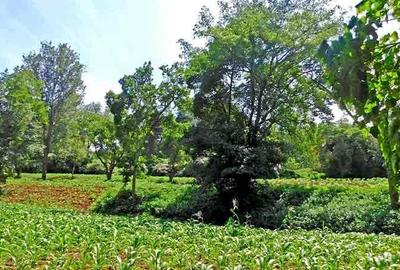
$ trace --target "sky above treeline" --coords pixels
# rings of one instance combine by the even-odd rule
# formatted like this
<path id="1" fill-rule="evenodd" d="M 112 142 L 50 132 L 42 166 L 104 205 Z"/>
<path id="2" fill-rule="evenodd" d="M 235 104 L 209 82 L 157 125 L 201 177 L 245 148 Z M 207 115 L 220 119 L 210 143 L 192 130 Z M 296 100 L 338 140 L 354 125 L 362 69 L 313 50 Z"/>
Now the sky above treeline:
<path id="1" fill-rule="evenodd" d="M 0 0 L 0 70 L 9 69 L 21 64 L 22 55 L 34 50 L 39 50 L 40 42 L 44 40 L 56 43 L 65 42 L 70 44 L 74 50 L 80 54 L 81 61 L 86 67 L 84 78 L 86 86 L 85 102 L 100 102 L 104 104 L 105 93 L 110 90 L 119 91 L 118 80 L 125 74 L 132 74 L 137 67 L 150 60 L 155 68 L 165 64 L 171 64 L 179 59 L 179 48 L 177 41 L 182 38 L 188 41 L 192 41 L 192 29 L 198 18 L 198 14 L 202 6 L 208 6 L 215 14 L 217 10 L 217 0 L 78 0 Z M 359 0 L 336 0 L 335 3 L 347 10 L 349 15 L 354 14 L 354 6 Z"/>

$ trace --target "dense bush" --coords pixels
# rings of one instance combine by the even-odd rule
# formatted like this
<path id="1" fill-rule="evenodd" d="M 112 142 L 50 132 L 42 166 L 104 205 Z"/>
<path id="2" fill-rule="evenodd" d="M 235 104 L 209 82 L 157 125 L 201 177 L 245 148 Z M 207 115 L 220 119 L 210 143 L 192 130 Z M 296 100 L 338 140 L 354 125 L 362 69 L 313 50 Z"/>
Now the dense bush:
<path id="1" fill-rule="evenodd" d="M 92 159 L 84 162 L 75 168 L 75 173 L 80 174 L 105 174 L 104 168 L 98 159 Z M 71 164 L 68 163 L 60 159 L 58 159 L 54 156 L 50 156 L 53 157 L 49 160 L 48 167 L 48 173 L 71 173 Z M 39 163 L 33 163 L 22 167 L 22 171 L 26 173 L 35 173 L 40 172 L 41 168 Z"/>
<path id="2" fill-rule="evenodd" d="M 98 213 L 118 215 L 123 215 L 127 214 L 132 215 L 140 214 L 142 211 L 141 207 L 142 198 L 136 195 L 133 196 L 131 191 L 126 190 L 122 190 L 115 194 L 109 193 L 107 194 L 97 201 L 96 205 L 93 207 L 92 211 Z"/>
<path id="3" fill-rule="evenodd" d="M 177 197 L 174 202 L 158 213 L 153 213 L 160 217 L 181 220 L 189 220 L 194 219 L 202 222 L 216 224 L 224 224 L 230 216 L 229 211 L 227 212 L 223 202 L 215 190 L 210 190 L 206 191 L 197 187 L 191 187 L 184 193 Z"/>
<path id="4" fill-rule="evenodd" d="M 297 180 L 293 180 L 293 185 L 287 184 L 281 185 L 277 184 L 269 185 L 264 183 L 255 185 L 254 193 L 250 203 L 253 207 L 242 212 L 240 205 L 235 214 L 241 223 L 249 224 L 254 226 L 272 229 L 292 228 L 313 229 L 327 229 L 337 232 L 354 232 L 400 234 L 400 213 L 391 210 L 388 204 L 387 192 L 371 189 L 368 181 L 361 181 L 355 180 L 354 186 L 329 186 L 330 182 L 323 180 L 315 180 L 321 182 L 321 186 L 315 185 L 310 186 L 296 185 Z M 216 190 L 206 192 L 194 186 L 176 198 L 177 199 L 155 215 L 161 217 L 182 220 L 198 219 L 204 223 L 225 224 L 234 214 L 226 208 L 232 208 L 232 204 L 228 206 L 218 195 Z"/>
<path id="5" fill-rule="evenodd" d="M 189 189 L 183 194 L 177 197 L 176 200 L 157 215 L 161 217 L 183 220 L 197 219 L 205 223 L 220 224 L 225 224 L 232 216 L 240 222 L 266 228 L 275 229 L 281 227 L 283 221 L 290 207 L 299 205 L 308 198 L 311 192 L 302 190 L 292 190 L 288 191 L 280 189 L 275 189 L 268 185 L 262 184 L 256 184 L 253 191 L 254 192 L 248 204 L 254 206 L 250 209 L 247 207 L 242 207 L 239 202 L 227 202 L 219 196 L 216 189 L 206 191 L 197 187 L 193 187 Z M 233 210 L 236 204 L 237 209 Z"/>
<path id="6" fill-rule="evenodd" d="M 386 176 L 386 172 L 383 159 L 376 140 L 371 137 L 365 138 L 359 131 L 352 134 L 340 134 L 330 138 L 323 147 L 320 154 L 322 170 L 328 177 L 341 178 L 346 177 L 363 178 L 382 177 Z"/>
<path id="7" fill-rule="evenodd" d="M 391 210 L 388 204 L 388 196 L 386 192 L 375 193 L 349 192 L 341 192 L 336 194 L 318 191 L 313 193 L 303 204 L 290 210 L 284 220 L 284 225 L 291 228 L 316 229 L 328 228 L 333 231 L 338 232 L 358 232 L 373 233 L 400 234 L 400 213 L 396 211 Z"/>

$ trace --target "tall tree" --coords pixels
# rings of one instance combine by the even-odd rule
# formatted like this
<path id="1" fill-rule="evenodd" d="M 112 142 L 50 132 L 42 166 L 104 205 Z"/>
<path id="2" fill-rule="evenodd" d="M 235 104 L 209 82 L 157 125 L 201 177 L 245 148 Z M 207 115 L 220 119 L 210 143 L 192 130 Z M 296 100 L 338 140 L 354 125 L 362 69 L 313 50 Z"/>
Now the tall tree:
<path id="1" fill-rule="evenodd" d="M 60 44 L 55 46 L 50 42 L 42 42 L 39 53 L 33 52 L 23 57 L 24 67 L 33 71 L 37 78 L 42 81 L 44 85 L 43 92 L 43 97 L 48 109 L 48 121 L 43 126 L 43 149 L 42 172 L 42 179 L 46 180 L 49 153 L 51 152 L 53 141 L 58 124 L 64 113 L 70 110 L 75 110 L 81 99 L 85 88 L 82 79 L 82 74 L 84 71 L 84 66 L 80 63 L 78 54 L 67 44 Z"/>
<path id="2" fill-rule="evenodd" d="M 254 177 L 271 175 L 276 165 L 282 161 L 282 154 L 277 143 L 266 140 L 274 124 L 283 125 L 296 123 L 317 115 L 329 114 L 325 98 L 326 94 L 315 86 L 314 80 L 320 76 L 320 66 L 317 61 L 316 54 L 320 42 L 338 31 L 338 22 L 334 16 L 334 10 L 328 8 L 326 1 L 314 0 L 309 1 L 259 0 L 253 1 L 239 0 L 241 1 L 220 2 L 220 19 L 216 21 L 206 7 L 200 12 L 200 20 L 194 30 L 195 37 L 207 39 L 205 48 L 193 48 L 187 43 L 181 42 L 188 67 L 186 73 L 189 83 L 195 91 L 194 112 L 198 122 L 193 132 L 193 143 L 197 157 L 207 158 L 205 174 L 197 175 L 201 181 L 216 185 L 220 193 L 230 193 L 236 197 L 244 197 L 249 190 Z"/>
<path id="3" fill-rule="evenodd" d="M 44 104 L 41 100 L 42 83 L 29 71 L 25 70 L 19 70 L 12 74 L 4 73 L 0 74 L 0 182 L 5 182 L 7 177 L 8 172 L 12 170 L 15 165 L 15 160 L 20 160 L 29 143 L 32 143 L 32 137 L 29 133 L 35 123 L 43 123 L 46 121 L 45 114 L 45 108 Z"/>
<path id="4" fill-rule="evenodd" d="M 364 0 L 357 7 L 359 15 L 351 19 L 342 36 L 331 42 L 324 42 L 321 47 L 321 51 L 326 69 L 327 79 L 331 87 L 327 87 L 326 91 L 361 125 L 368 128 L 373 136 L 377 138 L 388 170 L 388 182 L 392 209 L 400 209 L 398 188 L 400 175 L 400 79 L 400 41 L 398 32 L 394 31 L 380 36 L 379 31 L 384 29 L 385 24 L 389 21 L 400 22 L 400 2 L 396 0 Z"/>
<path id="5" fill-rule="evenodd" d="M 182 85 L 182 81 L 176 72 L 177 67 L 161 67 L 164 79 L 158 86 L 153 83 L 153 69 L 150 62 L 146 62 L 142 67 L 137 68 L 135 74 L 128 76 L 124 76 L 120 81 L 122 89 L 122 93 L 118 94 L 111 92 L 107 93 L 107 103 L 113 115 L 117 130 L 117 136 L 123 147 L 123 173 L 126 180 L 131 178 L 132 190 L 133 195 L 135 195 L 136 189 L 136 179 L 145 158 L 145 147 L 147 142 L 155 128 L 160 123 L 162 118 L 168 113 L 183 99 L 188 96 L 186 88 Z"/>

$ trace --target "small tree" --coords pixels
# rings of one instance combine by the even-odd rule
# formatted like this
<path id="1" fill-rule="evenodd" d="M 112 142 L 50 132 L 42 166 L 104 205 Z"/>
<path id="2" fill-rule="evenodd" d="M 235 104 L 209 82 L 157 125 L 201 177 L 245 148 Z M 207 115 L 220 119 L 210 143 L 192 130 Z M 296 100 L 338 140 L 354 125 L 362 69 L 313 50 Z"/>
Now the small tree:
<path id="1" fill-rule="evenodd" d="M 26 149 L 28 142 L 32 142 L 32 136 L 29 136 L 30 125 L 36 122 L 45 123 L 45 107 L 43 103 L 40 99 L 42 85 L 30 71 L 20 70 L 12 74 L 4 73 L 0 75 L 0 182 L 3 183 L 5 182 L 9 172 L 12 171 L 15 164 L 13 161 L 21 159 L 21 155 Z"/>
<path id="2" fill-rule="evenodd" d="M 188 95 L 186 88 L 182 86 L 182 81 L 178 75 L 176 66 L 169 68 L 165 66 L 161 67 L 164 79 L 162 83 L 158 86 L 154 85 L 152 77 L 153 69 L 150 62 L 146 62 L 142 67 L 138 68 L 134 74 L 129 76 L 125 76 L 119 81 L 122 88 L 122 93 L 118 94 L 111 92 L 107 93 L 107 104 L 114 117 L 117 137 L 121 143 L 123 150 L 122 164 L 123 166 L 123 174 L 126 180 L 131 179 L 131 184 L 132 194 L 135 195 L 136 191 L 136 179 L 138 174 L 145 159 L 145 146 L 155 127 L 161 122 L 162 118 L 172 110 L 177 103 L 178 103 Z"/>
<path id="3" fill-rule="evenodd" d="M 106 174 L 106 179 L 111 181 L 112 175 L 114 170 L 120 162 L 123 154 L 122 146 L 116 136 L 116 130 L 112 115 L 108 112 L 104 112 L 106 113 L 101 114 L 99 119 L 91 124 L 95 124 L 94 136 L 92 141 L 92 145 L 96 156 L 104 167 Z"/>
<path id="4" fill-rule="evenodd" d="M 372 135 L 366 136 L 360 130 L 354 129 L 345 130 L 343 128 L 341 133 L 337 133 L 332 136 L 328 137 L 326 142 L 322 148 L 320 153 L 321 163 L 321 170 L 329 177 L 352 177 L 361 178 L 384 177 L 386 176 L 385 166 L 376 139 L 371 136 Z"/>
<path id="5" fill-rule="evenodd" d="M 184 137 L 187 132 L 189 128 L 191 123 L 187 121 L 182 117 L 177 117 L 171 113 L 163 119 L 162 127 L 161 150 L 163 155 L 168 159 L 168 173 L 169 181 L 172 182 L 177 173 L 185 167 L 189 162 L 190 158 L 186 152 L 186 147 L 183 141 Z"/>
<path id="6" fill-rule="evenodd" d="M 364 0 L 357 7 L 360 17 L 353 17 L 345 29 L 343 36 L 332 42 L 324 42 L 321 47 L 321 54 L 325 64 L 327 77 L 331 87 L 325 90 L 361 125 L 368 128 L 373 136 L 377 138 L 388 170 L 388 183 L 392 209 L 400 209 L 398 186 L 400 175 L 400 85 L 400 47 L 399 34 L 395 31 L 379 37 L 378 32 L 388 20 L 400 21 L 400 2 L 383 0 Z"/>
<path id="7" fill-rule="evenodd" d="M 73 180 L 76 169 L 87 159 L 89 151 L 90 141 L 90 134 L 88 131 L 88 126 L 85 112 L 82 109 L 78 111 L 71 111 L 68 115 L 64 115 L 63 119 L 59 121 L 56 140 L 54 144 L 54 151 L 57 157 L 66 163 L 70 168 L 71 174 L 71 178 Z"/>

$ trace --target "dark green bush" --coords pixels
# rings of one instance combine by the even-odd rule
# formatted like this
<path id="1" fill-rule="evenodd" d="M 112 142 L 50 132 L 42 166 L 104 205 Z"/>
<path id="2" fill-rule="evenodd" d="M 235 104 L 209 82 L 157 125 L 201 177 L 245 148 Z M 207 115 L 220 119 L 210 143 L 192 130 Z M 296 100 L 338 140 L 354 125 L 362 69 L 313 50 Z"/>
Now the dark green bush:
<path id="1" fill-rule="evenodd" d="M 226 207 L 215 190 L 207 191 L 197 187 L 192 187 L 176 199 L 174 203 L 167 206 L 162 212 L 157 214 L 161 217 L 182 220 L 186 220 L 195 219 L 203 222 L 223 225 L 230 216 L 229 210 L 227 211 Z"/>
<path id="2" fill-rule="evenodd" d="M 356 232 L 375 233 L 400 234 L 400 212 L 390 210 L 388 196 L 385 192 L 375 193 L 347 192 L 342 192 L 335 194 L 331 194 L 324 192 L 314 192 L 303 204 L 289 211 L 283 222 L 285 226 L 292 228 L 315 229 L 324 228 L 328 228 L 336 232 Z"/>
<path id="3" fill-rule="evenodd" d="M 364 137 L 360 131 L 351 134 L 339 134 L 329 138 L 325 145 L 321 150 L 320 155 L 322 171 L 329 177 L 338 178 L 351 177 L 356 178 L 386 177 L 386 172 L 383 159 L 378 146 L 376 139 L 372 137 Z"/>
<path id="4" fill-rule="evenodd" d="M 132 192 L 129 190 L 122 190 L 115 194 L 109 193 L 104 196 L 98 201 L 97 201 L 95 206 L 93 207 L 92 211 L 98 213 L 116 215 L 124 215 L 126 214 L 131 215 L 135 215 L 139 214 L 144 211 L 141 208 L 142 198 L 136 195 L 132 197 Z"/>

